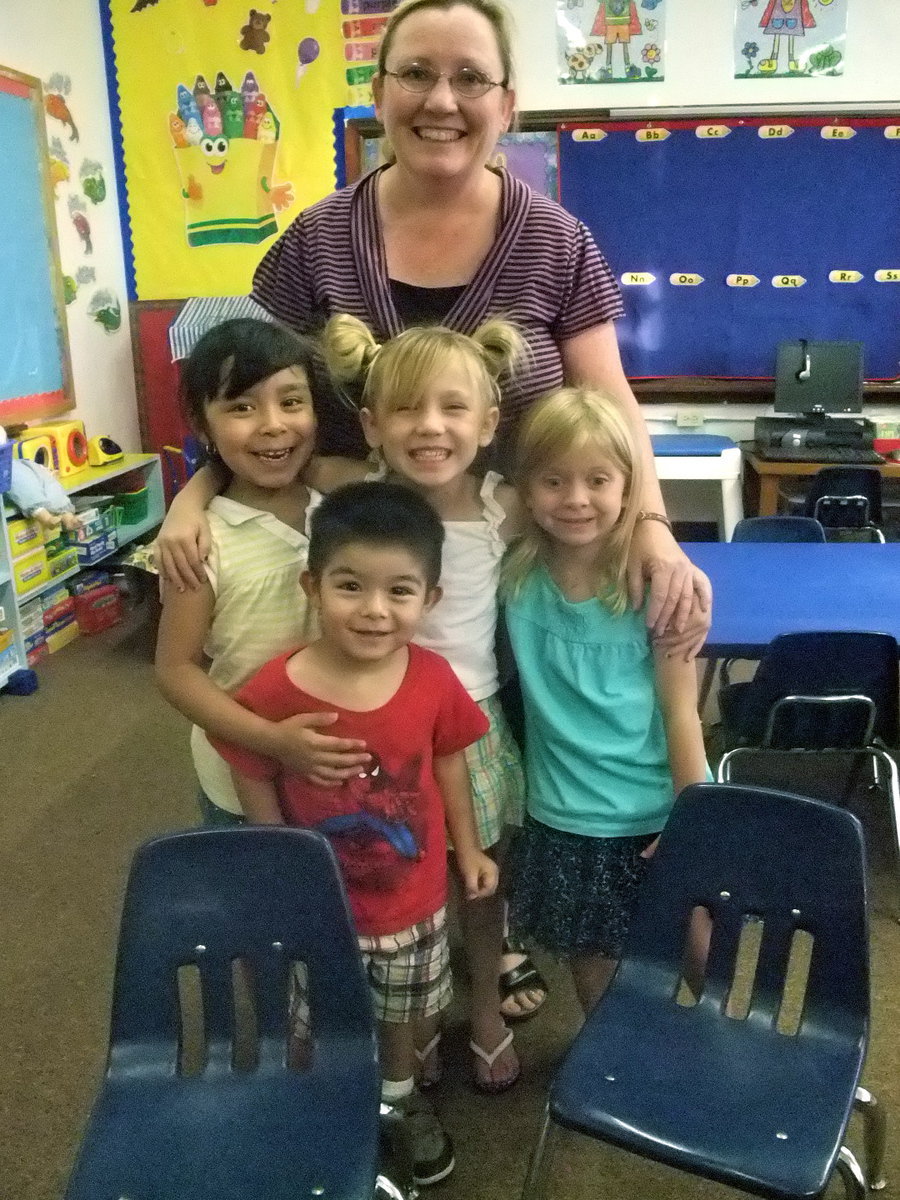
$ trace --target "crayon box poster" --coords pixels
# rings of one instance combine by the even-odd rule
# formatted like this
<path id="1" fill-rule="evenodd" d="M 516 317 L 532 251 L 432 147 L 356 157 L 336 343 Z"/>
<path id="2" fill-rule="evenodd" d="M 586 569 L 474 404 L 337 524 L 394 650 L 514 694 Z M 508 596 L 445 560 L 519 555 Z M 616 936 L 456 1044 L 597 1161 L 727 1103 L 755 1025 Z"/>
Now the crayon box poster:
<path id="1" fill-rule="evenodd" d="M 301 0 L 255 9 L 243 0 L 106 0 L 120 113 L 129 230 L 132 241 L 136 300 L 154 300 L 247 293 L 255 266 L 276 237 L 300 211 L 334 188 L 333 111 L 347 101 L 343 38 L 335 3 Z"/>

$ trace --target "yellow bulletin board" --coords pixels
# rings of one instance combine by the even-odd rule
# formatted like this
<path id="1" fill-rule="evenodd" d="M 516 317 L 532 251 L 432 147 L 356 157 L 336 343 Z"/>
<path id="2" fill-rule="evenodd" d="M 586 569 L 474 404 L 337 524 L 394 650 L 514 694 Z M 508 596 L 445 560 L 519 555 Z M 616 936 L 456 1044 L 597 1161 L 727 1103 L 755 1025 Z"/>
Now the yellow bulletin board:
<path id="1" fill-rule="evenodd" d="M 258 0 L 258 9 L 243 0 L 105 0 L 104 28 L 120 127 L 120 165 L 127 191 L 126 245 L 130 241 L 133 265 L 133 300 L 149 300 L 245 294 L 256 266 L 272 242 L 299 212 L 334 189 L 333 112 L 348 98 L 339 0 Z"/>

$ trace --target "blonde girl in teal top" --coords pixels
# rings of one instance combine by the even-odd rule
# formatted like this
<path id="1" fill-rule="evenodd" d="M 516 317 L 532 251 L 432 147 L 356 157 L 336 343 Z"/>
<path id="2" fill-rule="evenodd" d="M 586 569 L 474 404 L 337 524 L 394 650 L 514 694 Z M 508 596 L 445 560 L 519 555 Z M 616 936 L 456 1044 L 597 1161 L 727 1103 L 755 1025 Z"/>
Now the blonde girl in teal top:
<path id="1" fill-rule="evenodd" d="M 642 462 L 629 425 L 611 399 L 586 389 L 568 388 L 549 395 L 526 415 L 518 439 L 517 482 L 527 530 L 510 552 L 503 570 L 507 623 L 520 675 L 525 706 L 528 815 L 509 864 L 508 889 L 511 929 L 569 962 L 581 1004 L 587 1013 L 601 995 L 615 968 L 640 883 L 677 792 L 708 777 L 699 715 L 695 665 L 652 646 L 643 615 L 629 608 L 625 563 L 640 508 Z"/>

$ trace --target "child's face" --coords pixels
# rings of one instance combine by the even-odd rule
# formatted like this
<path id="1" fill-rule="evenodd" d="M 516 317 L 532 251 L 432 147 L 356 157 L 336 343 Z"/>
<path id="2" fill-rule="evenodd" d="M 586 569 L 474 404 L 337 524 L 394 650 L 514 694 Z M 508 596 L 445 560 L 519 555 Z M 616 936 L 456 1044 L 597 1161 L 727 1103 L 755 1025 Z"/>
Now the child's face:
<path id="1" fill-rule="evenodd" d="M 243 395 L 233 398 L 217 397 L 207 404 L 205 412 L 207 432 L 218 453 L 235 477 L 262 488 L 277 489 L 293 482 L 306 464 L 313 450 L 316 427 L 312 398 L 306 374 L 301 367 L 288 367 L 261 381 Z"/>
<path id="2" fill-rule="evenodd" d="M 381 661 L 411 641 L 423 616 L 440 598 L 440 588 L 429 587 L 422 563 L 408 550 L 400 546 L 374 546 L 351 542 L 336 552 L 326 564 L 319 579 L 306 571 L 300 580 L 318 615 L 321 638 L 346 659 L 359 664 Z"/>
<path id="3" fill-rule="evenodd" d="M 596 446 L 589 444 L 583 448 L 571 450 L 549 463 L 531 478 L 526 489 L 526 504 L 534 520 L 554 541 L 571 548 L 581 548 L 601 544 L 619 519 L 627 493 L 627 481 L 623 472 Z"/>
<path id="4" fill-rule="evenodd" d="M 466 472 L 473 462 L 480 448 L 489 445 L 496 429 L 499 412 L 478 384 L 476 373 L 462 357 L 456 356 L 448 361 L 437 376 L 429 381 L 419 394 L 390 403 L 376 401 L 372 409 L 362 409 L 361 416 L 366 439 L 371 447 L 380 449 L 390 469 L 421 488 L 436 488 L 453 481 Z"/>

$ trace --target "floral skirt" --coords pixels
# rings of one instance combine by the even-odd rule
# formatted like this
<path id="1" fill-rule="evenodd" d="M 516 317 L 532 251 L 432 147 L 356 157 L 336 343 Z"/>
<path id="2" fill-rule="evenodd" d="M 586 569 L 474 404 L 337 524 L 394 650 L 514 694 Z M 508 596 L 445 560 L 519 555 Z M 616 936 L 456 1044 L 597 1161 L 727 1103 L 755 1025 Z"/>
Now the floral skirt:
<path id="1" fill-rule="evenodd" d="M 593 837 L 556 830 L 526 815 L 523 827 L 516 833 L 504 868 L 506 895 L 508 899 L 510 934 L 536 944 L 563 960 L 578 954 L 598 954 L 615 959 L 619 958 L 648 862 L 640 853 L 654 840 L 655 834 L 626 837 Z"/>

